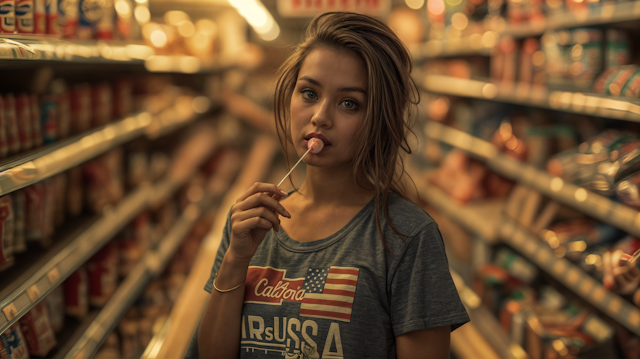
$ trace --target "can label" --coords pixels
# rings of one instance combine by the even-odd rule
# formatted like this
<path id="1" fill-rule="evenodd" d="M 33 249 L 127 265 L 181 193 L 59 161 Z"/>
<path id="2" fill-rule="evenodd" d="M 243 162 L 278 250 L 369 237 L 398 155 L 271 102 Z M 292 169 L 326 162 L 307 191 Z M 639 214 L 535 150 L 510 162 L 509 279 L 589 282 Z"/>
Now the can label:
<path id="1" fill-rule="evenodd" d="M 34 0 L 34 33 L 38 34 L 42 34 L 46 33 L 46 11 L 45 0 Z"/>
<path id="2" fill-rule="evenodd" d="M 16 0 L 15 10 L 16 28 L 19 33 L 33 33 L 34 29 L 34 4 L 33 0 Z"/>
<path id="3" fill-rule="evenodd" d="M 73 38 L 77 37 L 77 30 L 79 18 L 79 5 L 78 0 L 59 0 L 58 6 L 60 21 L 60 30 L 64 37 L 69 38 Z"/>
<path id="4" fill-rule="evenodd" d="M 58 35 L 60 31 L 58 21 L 58 0 L 46 0 L 46 4 L 45 9 L 46 13 L 47 33 L 48 34 Z"/>
<path id="5" fill-rule="evenodd" d="M 46 95 L 43 99 L 41 114 L 41 126 L 44 143 L 52 143 L 57 139 L 56 122 L 57 113 L 55 103 L 52 97 Z"/>
<path id="6" fill-rule="evenodd" d="M 15 30 L 15 21 L 14 0 L 0 0 L 0 33 L 13 33 Z"/>

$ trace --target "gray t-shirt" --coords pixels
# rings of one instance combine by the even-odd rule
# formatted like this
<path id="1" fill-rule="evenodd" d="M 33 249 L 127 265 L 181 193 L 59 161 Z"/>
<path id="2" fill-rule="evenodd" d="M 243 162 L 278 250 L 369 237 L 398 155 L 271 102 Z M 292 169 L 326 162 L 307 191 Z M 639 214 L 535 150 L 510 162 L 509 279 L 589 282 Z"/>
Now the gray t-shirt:
<path id="1" fill-rule="evenodd" d="M 270 231 L 252 259 L 246 280 L 245 299 L 242 316 L 240 358 L 396 358 L 395 337 L 412 331 L 450 325 L 452 330 L 469 321 L 469 317 L 459 297 L 451 277 L 441 235 L 437 225 L 427 213 L 415 204 L 392 192 L 389 198 L 389 211 L 392 223 L 406 237 L 398 236 L 383 221 L 382 226 L 390 252 L 385 251 L 376 224 L 373 198 L 344 228 L 329 237 L 309 242 L 299 242 L 290 238 L 282 229 L 278 232 Z M 210 278 L 205 287 L 208 292 L 213 291 L 212 282 L 230 242 L 230 222 L 228 218 Z"/>

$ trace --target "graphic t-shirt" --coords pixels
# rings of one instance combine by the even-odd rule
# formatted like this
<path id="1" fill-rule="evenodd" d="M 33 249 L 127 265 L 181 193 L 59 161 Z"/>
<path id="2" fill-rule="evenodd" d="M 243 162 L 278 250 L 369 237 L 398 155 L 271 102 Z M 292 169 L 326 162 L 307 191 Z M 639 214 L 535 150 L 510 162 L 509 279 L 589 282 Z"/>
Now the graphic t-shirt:
<path id="1" fill-rule="evenodd" d="M 382 226 L 390 252 L 386 252 L 376 225 L 374 198 L 343 228 L 329 237 L 309 242 L 300 242 L 289 238 L 282 228 L 279 232 L 270 231 L 252 259 L 245 283 L 245 298 L 242 316 L 240 358 L 356 359 L 363 358 L 396 358 L 395 337 L 412 331 L 450 325 L 451 331 L 470 320 L 460 300 L 450 274 L 441 235 L 435 221 L 418 206 L 392 192 L 389 199 L 389 211 L 392 223 L 405 237 L 397 235 L 383 221 Z M 213 279 L 219 268 L 230 241 L 230 223 L 229 217 L 206 290 L 211 293 Z M 191 349 L 197 349 L 197 331 L 187 357 L 198 356 Z"/>

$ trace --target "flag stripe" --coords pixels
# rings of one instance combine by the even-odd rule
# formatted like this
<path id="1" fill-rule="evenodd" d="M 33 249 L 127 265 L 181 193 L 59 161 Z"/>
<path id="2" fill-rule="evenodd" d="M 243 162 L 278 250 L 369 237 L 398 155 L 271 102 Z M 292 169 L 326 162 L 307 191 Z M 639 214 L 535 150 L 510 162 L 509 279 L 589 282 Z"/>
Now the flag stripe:
<path id="1" fill-rule="evenodd" d="M 357 281 L 358 277 L 357 275 L 343 274 L 336 274 L 330 273 L 328 276 L 328 278 L 335 279 L 346 279 L 350 280 Z"/>
<path id="2" fill-rule="evenodd" d="M 301 309 L 301 310 L 300 314 L 303 315 L 324 318 L 330 318 L 341 319 L 346 321 L 350 321 L 351 315 L 351 314 L 340 313 L 332 312 L 321 311 L 319 310 Z"/>
<path id="3" fill-rule="evenodd" d="M 330 269 L 329 273 L 331 274 L 335 273 L 336 274 L 348 274 L 357 276 L 360 270 L 349 268 L 333 267 L 333 265 Z"/>
<path id="4" fill-rule="evenodd" d="M 349 314 L 352 312 L 351 305 L 350 305 L 346 308 L 329 305 L 314 304 L 310 304 L 302 303 L 301 305 L 301 309 L 314 310 L 324 311 L 328 312 L 341 313 Z"/>
<path id="5" fill-rule="evenodd" d="M 325 305 L 341 307 L 348 308 L 352 308 L 352 302 L 345 302 L 332 300 L 320 299 L 308 299 L 304 298 L 306 299 L 302 302 L 303 307 L 306 304 L 312 304 Z"/>
<path id="6" fill-rule="evenodd" d="M 355 287 L 357 284 L 357 280 L 338 279 L 333 279 L 329 278 L 325 280 L 327 284 L 342 284 L 346 285 L 353 286 Z"/>
<path id="7" fill-rule="evenodd" d="M 355 292 L 356 288 L 356 286 L 352 286 L 343 284 L 334 284 L 327 283 L 324 287 L 325 293 L 327 289 L 336 290 L 351 291 Z"/>
<path id="8" fill-rule="evenodd" d="M 305 293 L 303 300 L 304 301 L 308 300 L 309 299 L 320 299 L 337 301 L 353 303 L 354 298 L 351 296 L 334 295 L 323 293 L 324 294 L 312 293 Z"/>
<path id="9" fill-rule="evenodd" d="M 355 295 L 355 291 L 340 290 L 328 289 L 324 289 L 323 293 L 325 294 L 329 294 L 336 295 L 354 297 Z"/>

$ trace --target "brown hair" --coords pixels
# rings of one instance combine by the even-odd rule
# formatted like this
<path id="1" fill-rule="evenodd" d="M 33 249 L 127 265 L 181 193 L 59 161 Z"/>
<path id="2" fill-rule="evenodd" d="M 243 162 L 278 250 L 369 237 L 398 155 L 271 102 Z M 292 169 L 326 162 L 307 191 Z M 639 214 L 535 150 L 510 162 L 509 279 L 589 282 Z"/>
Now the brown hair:
<path id="1" fill-rule="evenodd" d="M 313 50 L 319 47 L 350 51 L 357 56 L 365 63 L 368 77 L 367 104 L 365 120 L 356 138 L 357 151 L 353 161 L 353 168 L 359 185 L 364 187 L 361 183 L 362 175 L 373 183 L 376 192 L 375 201 L 375 211 L 377 227 L 384 245 L 388 251 L 381 225 L 380 214 L 380 204 L 382 204 L 384 218 L 394 232 L 400 234 L 390 221 L 388 202 L 389 192 L 393 191 L 406 198 L 406 194 L 400 180 L 405 173 L 400 149 L 409 154 L 412 152 L 407 139 L 408 133 L 412 133 L 410 121 L 413 107 L 419 102 L 419 93 L 416 85 L 411 76 L 412 63 L 410 54 L 404 45 L 390 28 L 381 21 L 369 16 L 348 12 L 328 12 L 314 18 L 308 26 L 303 40 L 280 68 L 274 96 L 274 107 L 277 132 L 286 155 L 289 143 L 293 144 L 289 134 L 289 116 L 290 100 L 296 84 L 299 71 L 307 55 Z M 289 167 L 289 158 L 285 155 Z"/>

